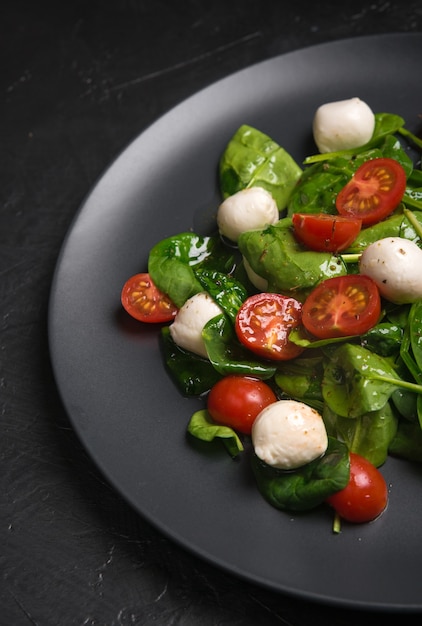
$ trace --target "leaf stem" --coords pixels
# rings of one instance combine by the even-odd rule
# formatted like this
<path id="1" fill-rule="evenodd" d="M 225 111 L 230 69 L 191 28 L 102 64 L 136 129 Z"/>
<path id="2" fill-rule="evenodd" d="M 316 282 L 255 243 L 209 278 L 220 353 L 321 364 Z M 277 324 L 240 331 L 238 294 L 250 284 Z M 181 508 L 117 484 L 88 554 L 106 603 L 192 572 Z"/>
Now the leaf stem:
<path id="1" fill-rule="evenodd" d="M 342 533 L 341 532 L 341 519 L 338 513 L 336 512 L 335 511 L 333 522 L 333 533 L 338 534 Z"/>
<path id="2" fill-rule="evenodd" d="M 415 145 L 422 149 L 422 140 L 410 131 L 404 127 L 400 127 L 398 130 L 399 133 L 404 136 L 411 140 Z"/>
<path id="3" fill-rule="evenodd" d="M 344 254 L 340 255 L 342 259 L 345 264 L 357 263 L 358 262 L 360 258 L 362 253 L 346 253 L 348 254 Z"/>
<path id="4" fill-rule="evenodd" d="M 416 383 L 412 383 L 408 381 L 404 381 L 404 380 L 386 376 L 378 375 L 373 375 L 369 377 L 372 380 L 377 380 L 391 384 L 395 386 L 404 388 L 410 391 L 413 391 L 418 394 L 422 394 L 422 385 Z"/>
<path id="5" fill-rule="evenodd" d="M 418 236 L 422 241 L 422 226 L 412 211 L 404 207 L 403 212 L 404 214 L 407 219 L 414 228 Z"/>

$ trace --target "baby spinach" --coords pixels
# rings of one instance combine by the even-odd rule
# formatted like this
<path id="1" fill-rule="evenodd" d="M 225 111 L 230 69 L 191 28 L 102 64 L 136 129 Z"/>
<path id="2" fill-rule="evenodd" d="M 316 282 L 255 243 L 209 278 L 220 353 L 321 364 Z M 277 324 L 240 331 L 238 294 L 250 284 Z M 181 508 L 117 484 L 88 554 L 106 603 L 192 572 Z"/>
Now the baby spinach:
<path id="1" fill-rule="evenodd" d="M 327 432 L 331 436 L 337 438 L 345 443 L 350 451 L 365 457 L 374 465 L 378 467 L 384 463 L 388 455 L 389 447 L 397 432 L 398 418 L 388 401 L 381 409 L 365 413 L 353 419 L 339 416 L 330 410 L 327 404 L 324 408 L 323 417 Z"/>
<path id="2" fill-rule="evenodd" d="M 298 183 L 292 191 L 288 202 L 287 211 L 287 216 L 291 216 L 295 213 L 327 213 L 336 214 L 335 201 L 337 195 L 350 179 L 355 169 L 352 162 L 343 158 L 334 158 L 329 161 L 318 162 L 305 169 Z"/>
<path id="3" fill-rule="evenodd" d="M 216 424 L 209 415 L 208 411 L 204 409 L 196 412 L 192 415 L 187 428 L 189 434 L 198 439 L 209 442 L 219 438 L 222 441 L 231 457 L 235 457 L 245 449 L 238 435 L 232 428 L 225 426 Z"/>
<path id="4" fill-rule="evenodd" d="M 238 310 L 248 295 L 246 288 L 237 280 L 231 276 L 218 271 L 203 269 L 199 269 L 195 271 L 196 277 L 202 286 L 234 323 Z"/>
<path id="5" fill-rule="evenodd" d="M 347 270 L 341 258 L 330 253 L 324 252 L 315 252 L 304 248 L 296 239 L 293 232 L 291 218 L 284 218 L 262 230 L 250 230 L 241 234 L 238 241 L 239 250 L 247 260 L 254 271 L 260 276 L 268 280 L 268 290 L 292 295 L 298 299 L 303 298 L 305 294 L 322 280 L 327 278 L 346 274 Z"/>
<path id="6" fill-rule="evenodd" d="M 392 365 L 386 358 L 376 354 L 361 346 L 349 343 L 344 343 L 333 352 L 324 372 L 322 383 L 322 392 L 324 400 L 330 410 L 343 417 L 356 418 L 370 412 L 382 409 L 394 391 L 400 383 L 400 379 Z"/>
<path id="7" fill-rule="evenodd" d="M 422 430 L 418 422 L 409 422 L 404 420 L 399 423 L 397 433 L 390 445 L 389 452 L 391 455 L 401 457 L 411 461 L 422 462 Z"/>
<path id="8" fill-rule="evenodd" d="M 219 164 L 219 175 L 220 187 L 223 199 L 245 188 L 256 186 L 262 187 L 272 194 L 280 211 L 285 208 L 290 194 L 302 172 L 301 168 L 286 150 L 280 146 L 267 135 L 248 125 L 242 125 L 235 133 L 227 145 L 221 157 Z"/>
<path id="9" fill-rule="evenodd" d="M 222 377 L 209 361 L 198 356 L 179 347 L 172 339 L 168 326 L 164 326 L 161 331 L 161 345 L 165 364 L 172 379 L 182 395 L 190 397 L 203 395 Z"/>
<path id="10" fill-rule="evenodd" d="M 323 401 L 321 387 L 321 382 L 323 374 L 324 359 L 321 355 L 316 357 L 301 357 L 294 360 L 279 364 L 274 378 L 277 385 L 280 389 L 287 397 L 304 402 L 317 410 L 321 411 L 323 407 Z"/>
<path id="11" fill-rule="evenodd" d="M 400 353 L 404 332 L 402 327 L 397 324 L 389 322 L 381 322 L 365 333 L 361 338 L 361 345 L 371 351 L 386 357 L 396 355 Z"/>
<path id="12" fill-rule="evenodd" d="M 222 375 L 247 375 L 262 379 L 268 379 L 272 377 L 277 369 L 274 363 L 251 359 L 251 352 L 244 348 L 237 340 L 231 323 L 223 313 L 215 317 L 208 322 L 203 329 L 202 334 L 210 361 L 213 367 Z"/>
<path id="13" fill-rule="evenodd" d="M 293 511 L 304 511 L 314 508 L 323 502 L 333 493 L 340 490 L 346 486 L 349 480 L 350 470 L 349 452 L 345 444 L 329 436 L 328 447 L 323 456 L 295 470 L 287 471 L 276 469 L 263 462 L 256 455 L 252 455 L 252 466 L 259 491 L 270 504 L 279 509 Z"/>
<path id="14" fill-rule="evenodd" d="M 219 271 L 226 273 L 230 272 L 234 265 L 234 258 L 233 251 L 223 244 L 219 236 L 200 236 L 194 233 L 187 232 L 164 239 L 157 243 L 150 251 L 148 262 L 148 271 L 153 281 L 160 290 L 167 294 L 174 303 L 180 308 L 188 298 L 203 290 L 202 286 L 195 273 L 194 269 L 204 268 Z"/>

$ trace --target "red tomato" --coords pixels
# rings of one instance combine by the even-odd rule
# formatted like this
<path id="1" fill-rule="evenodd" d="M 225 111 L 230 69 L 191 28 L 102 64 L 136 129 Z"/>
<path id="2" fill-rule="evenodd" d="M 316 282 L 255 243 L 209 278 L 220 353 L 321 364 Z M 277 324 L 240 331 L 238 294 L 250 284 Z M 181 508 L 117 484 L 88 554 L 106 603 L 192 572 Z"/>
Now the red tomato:
<path id="1" fill-rule="evenodd" d="M 303 214 L 297 213 L 292 215 L 292 221 L 295 234 L 298 240 L 312 250 L 316 251 L 339 252 L 345 250 L 355 240 L 361 229 L 361 219 L 336 215 L 322 214 Z"/>
<path id="2" fill-rule="evenodd" d="M 402 166 L 392 158 L 377 158 L 365 162 L 357 169 L 352 178 L 338 194 L 336 200 L 336 208 L 340 214 L 361 219 L 363 225 L 371 225 L 387 217 L 398 205 L 402 199 L 406 188 L 406 175 Z"/>
<path id="3" fill-rule="evenodd" d="M 171 321 L 175 316 L 178 310 L 174 303 L 164 293 L 160 291 L 152 281 L 148 273 L 140 273 L 129 278 L 126 282 L 121 293 L 121 302 L 126 311 L 133 317 L 139 321 L 153 323 L 159 323 Z"/>
<path id="4" fill-rule="evenodd" d="M 302 308 L 302 324 L 311 334 L 320 339 L 340 337 L 351 335 L 362 335 L 377 323 L 381 313 L 381 298 L 376 284 L 369 276 L 351 274 L 344 276 L 331 278 L 321 282 L 307 297 Z"/>
<path id="5" fill-rule="evenodd" d="M 219 380 L 209 392 L 207 407 L 211 416 L 217 423 L 229 426 L 238 431 L 250 435 L 253 422 L 261 410 L 278 399 L 272 390 L 267 384 L 260 380 L 248 377 L 232 375 Z"/>
<path id="6" fill-rule="evenodd" d="M 289 335 L 292 329 L 300 325 L 301 321 L 301 311 L 302 305 L 294 298 L 275 293 L 259 293 L 248 298 L 241 306 L 236 317 L 235 329 L 239 341 L 257 355 L 267 359 L 278 360 L 287 360 L 298 356 L 304 349 L 289 341 Z"/>
<path id="7" fill-rule="evenodd" d="M 345 488 L 333 494 L 327 499 L 327 503 L 334 508 L 340 517 L 347 521 L 357 523 L 369 522 L 376 518 L 383 512 L 387 505 L 388 499 L 388 489 L 384 478 L 380 472 L 375 466 L 362 456 L 350 452 L 350 477 L 349 482 Z"/>

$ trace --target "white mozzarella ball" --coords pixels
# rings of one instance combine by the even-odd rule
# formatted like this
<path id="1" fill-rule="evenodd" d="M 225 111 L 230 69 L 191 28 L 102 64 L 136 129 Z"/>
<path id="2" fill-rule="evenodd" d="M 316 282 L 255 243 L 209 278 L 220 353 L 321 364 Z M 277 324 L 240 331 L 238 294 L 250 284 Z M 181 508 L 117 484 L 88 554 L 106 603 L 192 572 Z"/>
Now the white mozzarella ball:
<path id="1" fill-rule="evenodd" d="M 246 273 L 253 286 L 260 291 L 265 292 L 268 287 L 268 280 L 259 275 L 254 271 L 245 257 L 243 257 L 243 262 Z"/>
<path id="2" fill-rule="evenodd" d="M 219 207 L 217 213 L 217 223 L 220 233 L 232 241 L 237 242 L 239 235 L 244 231 L 262 228 L 269 224 L 273 224 L 279 220 L 279 211 L 276 202 L 271 194 L 263 188 L 259 187 L 250 187 L 242 190 L 226 198 Z"/>
<path id="3" fill-rule="evenodd" d="M 387 237 L 370 244 L 363 252 L 360 258 L 359 265 L 360 273 L 371 277 L 376 283 L 382 296 L 386 299 L 397 304 L 411 303 L 422 298 L 422 250 L 412 241 L 399 237 Z"/>
<path id="4" fill-rule="evenodd" d="M 298 468 L 318 458 L 324 454 L 328 445 L 328 437 L 322 417 L 317 411 L 301 402 L 290 400 L 280 400 L 263 409 L 254 422 L 252 428 L 252 442 L 256 455 L 267 464 L 276 468 L 286 470 Z"/>
<path id="5" fill-rule="evenodd" d="M 174 320 L 169 329 L 172 338 L 177 345 L 186 350 L 190 351 L 203 357 L 208 358 L 204 341 L 202 337 L 202 331 L 206 323 L 216 316 L 222 313 L 221 309 L 207 293 L 201 292 L 189 298 L 179 310 Z"/>
<path id="6" fill-rule="evenodd" d="M 319 107 L 315 114 L 313 122 L 313 133 L 315 142 L 320 152 L 325 153 L 360 147 L 369 141 L 372 137 L 375 125 L 375 117 L 369 106 L 363 101 L 355 97 L 349 99 L 327 103 Z"/>

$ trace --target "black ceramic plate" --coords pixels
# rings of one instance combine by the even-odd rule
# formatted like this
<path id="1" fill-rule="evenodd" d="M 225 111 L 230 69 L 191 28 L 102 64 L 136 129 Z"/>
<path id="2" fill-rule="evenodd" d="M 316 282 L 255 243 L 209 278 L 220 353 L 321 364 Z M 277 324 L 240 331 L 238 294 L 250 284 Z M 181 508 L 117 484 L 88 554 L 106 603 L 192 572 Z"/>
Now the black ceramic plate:
<path id="1" fill-rule="evenodd" d="M 402 114 L 411 130 L 417 129 L 422 111 L 422 34 L 373 36 L 325 44 L 280 56 L 238 72 L 200 92 L 176 107 L 136 138 L 103 175 L 80 210 L 63 247 L 52 288 L 49 327 L 52 358 L 59 389 L 73 425 L 89 453 L 117 490 L 144 516 L 164 534 L 206 560 L 252 582 L 296 596 L 342 606 L 399 610 L 422 610 L 420 574 L 422 559 L 422 473 L 420 467 L 390 458 L 382 470 L 391 489 L 388 511 L 373 524 L 344 526 L 341 535 L 331 533 L 332 515 L 326 508 L 303 516 L 277 512 L 261 498 L 255 487 L 247 459 L 232 461 L 220 446 L 191 444 L 186 437 L 186 423 L 201 401 L 182 398 L 164 370 L 159 349 L 159 329 L 133 322 L 120 310 L 120 289 L 129 275 L 145 270 L 149 248 L 162 238 L 190 229 L 202 232 L 219 202 L 216 173 L 219 156 L 234 131 L 245 122 L 272 136 L 300 162 L 305 155 L 314 152 L 310 127 L 316 107 L 325 102 L 357 96 L 368 102 L 374 111 Z"/>

